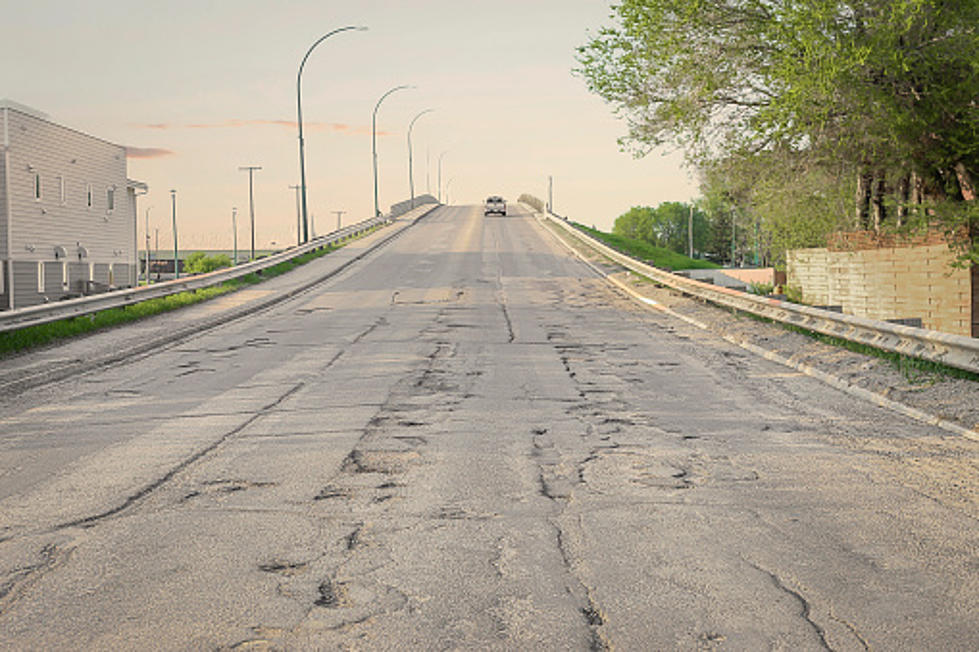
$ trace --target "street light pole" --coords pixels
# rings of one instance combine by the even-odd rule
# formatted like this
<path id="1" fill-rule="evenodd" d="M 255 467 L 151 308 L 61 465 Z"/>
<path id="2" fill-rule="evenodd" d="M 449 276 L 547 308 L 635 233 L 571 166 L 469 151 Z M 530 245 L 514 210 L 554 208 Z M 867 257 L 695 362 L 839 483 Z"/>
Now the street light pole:
<path id="1" fill-rule="evenodd" d="M 174 248 L 174 269 L 175 279 L 179 278 L 178 244 L 178 239 L 176 217 L 176 190 L 171 188 L 170 192 L 172 201 L 172 224 Z"/>
<path id="2" fill-rule="evenodd" d="M 449 150 L 444 150 L 446 151 L 441 152 L 438 158 L 438 190 L 437 188 L 438 195 L 437 199 L 441 205 L 442 193 L 442 176 L 441 172 L 442 158 Z"/>
<path id="3" fill-rule="evenodd" d="M 255 260 L 255 225 L 254 208 L 253 185 L 253 172 L 262 169 L 260 166 L 244 166 L 239 167 L 239 171 L 247 171 L 249 176 L 249 203 L 250 215 L 251 237 L 251 255 L 250 260 Z"/>
<path id="4" fill-rule="evenodd" d="M 238 261 L 237 234 L 237 223 L 236 219 L 237 213 L 237 208 L 233 206 L 232 211 L 233 233 L 233 265 L 237 267 Z"/>
<path id="5" fill-rule="evenodd" d="M 300 193 L 301 185 L 290 186 L 287 188 L 296 190 L 296 199 L 297 221 L 297 245 L 302 245 L 302 225 L 300 203 Z"/>
<path id="6" fill-rule="evenodd" d="M 414 210 L 415 204 L 415 200 L 413 180 L 412 144 L 411 139 L 411 135 L 414 123 L 422 116 L 435 110 L 430 108 L 422 111 L 415 116 L 410 122 L 407 136 L 408 146 L 408 157 L 410 198 L 410 208 Z"/>
<path id="7" fill-rule="evenodd" d="M 308 241 L 307 205 L 305 171 L 303 125 L 301 102 L 301 82 L 304 66 L 312 51 L 323 41 L 335 34 L 348 30 L 367 31 L 365 26 L 346 26 L 327 33 L 312 44 L 305 54 L 300 64 L 297 75 L 297 117 L 300 161 L 302 222 L 303 226 L 303 242 Z"/>
<path id="8" fill-rule="evenodd" d="M 393 88 L 384 93 L 377 102 L 374 108 L 372 116 L 372 143 L 373 165 L 374 206 L 374 213 L 375 217 L 382 215 L 379 208 L 378 187 L 378 160 L 376 142 L 376 118 L 378 110 L 381 104 L 386 97 L 399 90 L 411 88 L 415 88 L 414 86 L 406 85 L 401 85 Z"/>
<path id="9" fill-rule="evenodd" d="M 455 177 L 452 177 L 447 181 L 446 186 L 446 204 L 448 205 L 450 201 L 449 196 L 449 189 L 451 185 L 451 184 Z"/>

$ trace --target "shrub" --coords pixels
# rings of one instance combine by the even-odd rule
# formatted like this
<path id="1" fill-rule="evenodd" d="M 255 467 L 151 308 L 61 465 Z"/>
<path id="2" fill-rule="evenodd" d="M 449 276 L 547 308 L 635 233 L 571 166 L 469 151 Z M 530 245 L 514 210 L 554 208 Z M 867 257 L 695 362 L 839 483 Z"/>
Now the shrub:
<path id="1" fill-rule="evenodd" d="M 208 256 L 201 252 L 194 252 L 185 260 L 184 267 L 184 271 L 191 274 L 198 274 L 211 272 L 220 269 L 232 266 L 232 260 L 225 254 L 219 254 L 212 256 Z"/>

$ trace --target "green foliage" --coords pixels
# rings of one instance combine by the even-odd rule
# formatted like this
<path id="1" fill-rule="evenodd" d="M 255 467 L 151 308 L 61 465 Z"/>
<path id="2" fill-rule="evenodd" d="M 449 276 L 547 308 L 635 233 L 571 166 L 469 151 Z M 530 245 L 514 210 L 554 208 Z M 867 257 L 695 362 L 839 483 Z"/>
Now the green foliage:
<path id="1" fill-rule="evenodd" d="M 689 269 L 714 269 L 720 267 L 716 264 L 705 260 L 693 259 L 671 250 L 653 245 L 645 241 L 613 233 L 607 233 L 575 223 L 576 227 L 595 237 L 615 249 L 630 256 L 645 261 L 654 266 L 671 271 Z"/>
<path id="2" fill-rule="evenodd" d="M 801 288 L 797 286 L 787 285 L 783 287 L 783 292 L 788 302 L 803 304 L 803 296 Z"/>
<path id="3" fill-rule="evenodd" d="M 767 252 L 777 264 L 786 248 L 819 245 L 831 230 L 859 228 L 852 205 L 857 175 L 871 175 L 890 196 L 891 217 L 908 199 L 897 190 L 913 172 L 934 204 L 917 210 L 920 217 L 936 213 L 950 234 L 961 234 L 963 227 L 977 228 L 974 219 L 945 204 L 969 197 L 979 175 L 979 35 L 975 26 L 979 0 L 862 0 L 791 2 L 763 0 L 624 0 L 612 9 L 613 25 L 602 29 L 578 51 L 578 71 L 592 90 L 610 102 L 629 127 L 620 144 L 640 156 L 662 143 L 678 146 L 708 179 L 706 192 L 738 208 L 737 215 L 723 214 L 728 221 L 746 220 L 754 230 L 749 248 Z M 963 257 L 979 257 L 974 238 L 963 245 Z M 720 237 L 714 237 L 706 248 L 720 254 Z M 898 225 L 895 219 L 880 228 Z"/>
<path id="4" fill-rule="evenodd" d="M 691 205 L 678 202 L 664 202 L 656 208 L 646 207 L 634 207 L 616 219 L 613 229 L 613 233 L 624 237 L 644 241 L 655 246 L 672 250 L 678 253 L 688 252 L 688 222 L 690 215 Z M 698 208 L 694 206 L 693 214 L 694 250 L 702 252 L 709 241 L 710 229 L 707 216 Z"/>
<path id="5" fill-rule="evenodd" d="M 773 283 L 757 282 L 749 283 L 748 291 L 753 294 L 764 296 L 772 294 L 774 287 Z"/>
<path id="6" fill-rule="evenodd" d="M 241 284 L 234 281 L 230 281 L 221 285 L 189 292 L 183 292 L 118 308 L 114 308 L 54 322 L 32 326 L 0 334 L 0 357 L 19 351 L 44 345 L 58 340 L 65 339 L 137 320 L 143 318 L 194 304 L 237 289 Z"/>
<path id="7" fill-rule="evenodd" d="M 885 350 L 863 343 L 824 334 L 784 322 L 776 322 L 764 317 L 745 312 L 733 311 L 734 315 L 777 326 L 788 331 L 795 332 L 825 344 L 884 360 L 901 373 L 910 384 L 936 383 L 948 378 L 955 378 L 979 382 L 979 374 L 931 361 L 913 357 L 900 353 Z"/>
<path id="8" fill-rule="evenodd" d="M 232 260 L 225 254 L 219 254 L 212 256 L 208 256 L 201 252 L 194 252 L 188 256 L 184 263 L 184 271 L 191 274 L 198 274 L 211 272 L 220 269 L 232 266 Z"/>

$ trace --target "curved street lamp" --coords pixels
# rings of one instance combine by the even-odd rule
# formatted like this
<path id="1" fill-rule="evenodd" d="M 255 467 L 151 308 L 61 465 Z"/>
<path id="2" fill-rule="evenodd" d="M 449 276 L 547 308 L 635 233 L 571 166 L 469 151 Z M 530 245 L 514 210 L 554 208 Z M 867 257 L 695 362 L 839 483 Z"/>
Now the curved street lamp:
<path id="1" fill-rule="evenodd" d="M 454 181 L 455 177 L 452 177 L 447 181 L 445 189 L 446 199 L 446 204 L 450 203 L 449 202 L 449 189 L 451 185 L 452 181 Z"/>
<path id="2" fill-rule="evenodd" d="M 367 31 L 367 26 L 346 26 L 327 33 L 312 44 L 305 54 L 300 64 L 297 75 L 297 118 L 299 137 L 300 171 L 301 175 L 300 186 L 301 184 L 303 241 L 308 241 L 308 231 L 307 208 L 304 151 L 303 125 L 301 103 L 301 82 L 304 65 L 315 47 L 332 35 L 348 30 Z"/>
<path id="3" fill-rule="evenodd" d="M 409 170 L 410 202 L 411 209 L 414 209 L 415 205 L 415 200 L 413 180 L 412 146 L 411 139 L 411 135 L 414 124 L 419 118 L 426 114 L 435 111 L 431 108 L 428 108 L 417 114 L 411 121 L 409 125 L 407 138 L 408 144 L 408 154 L 409 158 L 408 163 Z"/>
<path id="4" fill-rule="evenodd" d="M 379 107 L 384 99 L 396 91 L 404 89 L 415 88 L 415 86 L 407 85 L 401 85 L 393 88 L 384 93 L 377 102 L 374 108 L 372 118 L 372 143 L 373 165 L 374 206 L 374 214 L 376 218 L 382 214 L 379 209 L 378 190 L 378 175 L 376 137 L 376 117 Z"/>
<path id="5" fill-rule="evenodd" d="M 441 170 L 442 158 L 450 150 L 446 150 L 441 152 L 438 158 L 438 196 L 437 198 L 439 203 L 441 204 L 442 189 L 441 178 L 442 180 Z"/>

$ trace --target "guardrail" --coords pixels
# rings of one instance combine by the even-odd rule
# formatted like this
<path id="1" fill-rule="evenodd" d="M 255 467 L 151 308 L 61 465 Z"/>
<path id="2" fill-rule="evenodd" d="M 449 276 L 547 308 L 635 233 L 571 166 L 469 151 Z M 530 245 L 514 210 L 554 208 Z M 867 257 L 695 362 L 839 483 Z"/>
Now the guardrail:
<path id="1" fill-rule="evenodd" d="M 217 285 L 227 281 L 260 271 L 322 247 L 337 243 L 346 238 L 357 235 L 390 221 L 386 216 L 366 220 L 314 239 L 306 243 L 269 256 L 233 267 L 206 273 L 140 287 L 117 290 L 106 293 L 0 312 L 0 333 L 88 314 L 111 308 L 122 307 L 150 299 L 159 298 L 185 291 L 191 291 Z M 429 204 L 414 209 L 417 214 L 430 210 L 434 207 Z M 409 213 L 400 218 L 409 218 L 413 215 Z"/>
<path id="2" fill-rule="evenodd" d="M 639 261 L 608 246 L 556 215 L 545 212 L 544 217 L 591 247 L 632 271 L 681 292 L 716 304 L 808 330 L 868 345 L 881 349 L 943 364 L 979 374 L 979 339 L 906 326 L 855 316 L 836 313 L 812 307 L 760 296 L 681 277 Z"/>

